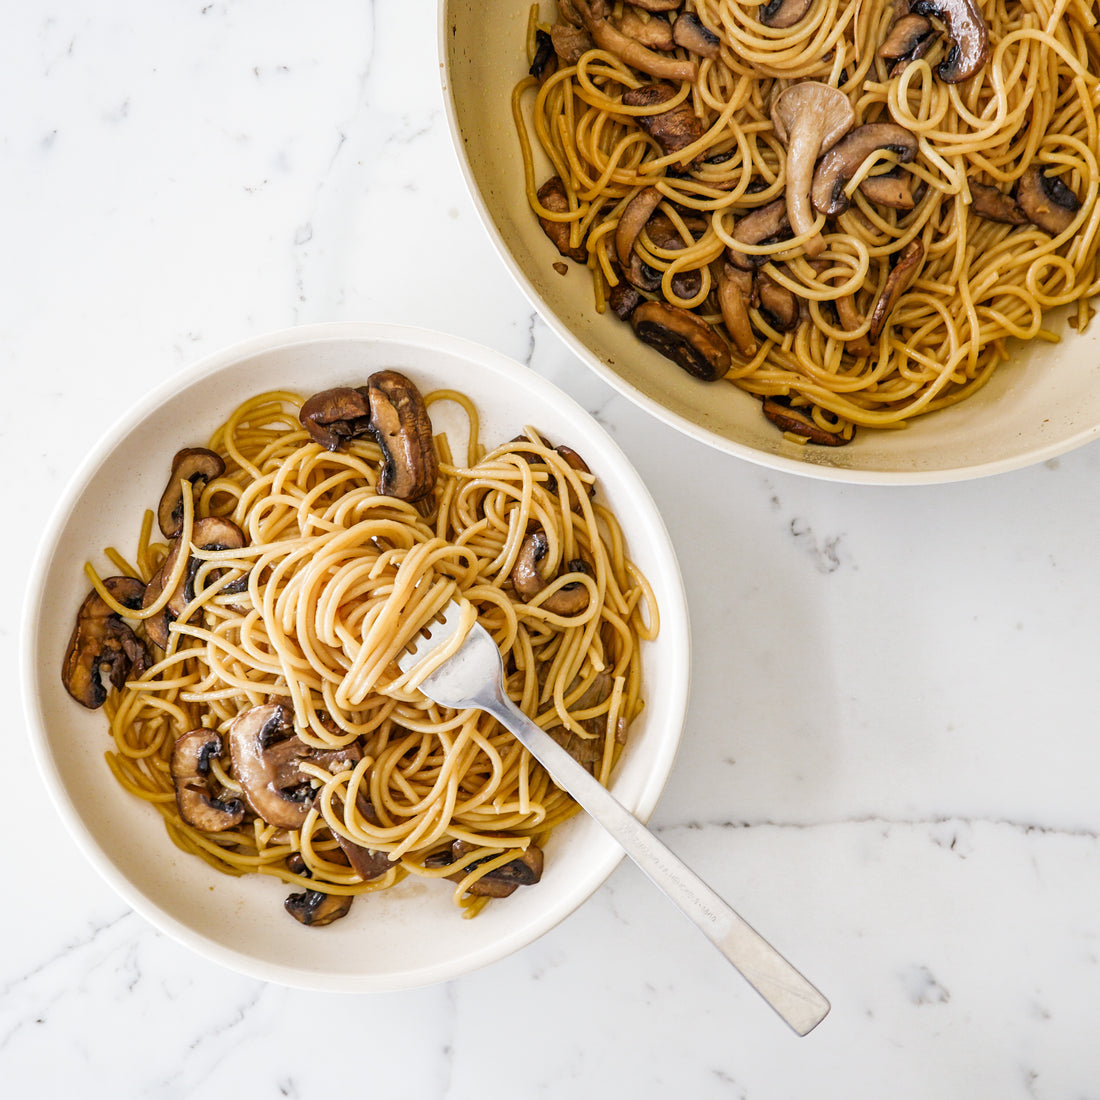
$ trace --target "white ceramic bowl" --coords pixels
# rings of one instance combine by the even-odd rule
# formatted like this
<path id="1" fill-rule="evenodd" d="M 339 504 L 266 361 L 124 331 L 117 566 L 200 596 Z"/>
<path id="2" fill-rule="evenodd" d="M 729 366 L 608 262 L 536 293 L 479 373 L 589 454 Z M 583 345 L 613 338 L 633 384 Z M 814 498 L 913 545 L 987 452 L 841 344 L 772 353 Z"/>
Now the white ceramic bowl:
<path id="1" fill-rule="evenodd" d="M 563 277 L 551 265 L 561 259 L 540 228 L 526 201 L 521 158 L 510 111 L 510 91 L 525 72 L 525 42 L 529 5 L 519 0 L 440 0 L 439 48 L 445 98 L 455 146 L 477 209 L 502 258 L 538 312 L 583 362 L 626 396 L 662 420 L 702 442 L 765 466 L 821 479 L 882 484 L 947 482 L 997 473 L 1046 460 L 1096 438 L 1100 431 L 1100 322 L 1078 336 L 1057 318 L 1050 323 L 1066 336 L 1055 347 L 1038 341 L 1016 348 L 1011 362 L 999 368 L 984 389 L 959 405 L 915 420 L 905 431 L 859 432 L 852 444 L 841 448 L 801 447 L 786 440 L 761 414 L 759 401 L 730 385 L 698 382 L 635 337 L 610 311 L 600 317 L 593 308 L 589 273 L 572 263 Z M 544 161 L 538 178 L 551 174 Z M 544 15 L 552 6 L 543 0 Z"/>
<path id="2" fill-rule="evenodd" d="M 505 441 L 530 422 L 556 442 L 568 443 L 585 456 L 623 527 L 631 555 L 654 585 L 662 617 L 660 637 L 644 649 L 646 710 L 635 726 L 612 785 L 617 797 L 643 819 L 650 816 L 669 773 L 683 726 L 689 678 L 689 637 L 683 584 L 667 533 L 647 489 L 615 443 L 584 410 L 541 377 L 489 349 L 443 335 L 389 325 L 322 325 L 295 329 L 256 339 L 208 357 L 162 385 L 112 428 L 78 471 L 47 529 L 32 576 L 24 617 L 23 670 L 30 732 L 47 786 L 72 833 L 89 858 L 128 903 L 163 931 L 211 959 L 252 976 L 302 988 L 359 991 L 395 990 L 450 979 L 525 946 L 560 921 L 599 887 L 622 857 L 619 848 L 589 819 L 579 815 L 551 837 L 543 882 L 490 906 L 474 920 L 463 920 L 447 892 L 415 880 L 361 899 L 347 918 L 322 929 L 308 929 L 286 916 L 282 904 L 288 887 L 271 877 L 227 877 L 173 847 L 155 810 L 124 793 L 110 774 L 103 755 L 110 743 L 103 714 L 77 706 L 62 689 L 58 672 L 77 608 L 88 587 L 82 568 L 86 559 L 106 570 L 102 547 L 134 548 L 143 509 L 156 505 L 172 455 L 180 446 L 200 444 L 243 398 L 263 390 L 285 388 L 305 395 L 334 385 L 363 383 L 370 371 L 390 366 L 406 372 L 423 389 L 454 387 L 473 397 L 482 416 L 482 441 Z M 437 429 L 447 427 L 441 407 L 432 416 Z"/>

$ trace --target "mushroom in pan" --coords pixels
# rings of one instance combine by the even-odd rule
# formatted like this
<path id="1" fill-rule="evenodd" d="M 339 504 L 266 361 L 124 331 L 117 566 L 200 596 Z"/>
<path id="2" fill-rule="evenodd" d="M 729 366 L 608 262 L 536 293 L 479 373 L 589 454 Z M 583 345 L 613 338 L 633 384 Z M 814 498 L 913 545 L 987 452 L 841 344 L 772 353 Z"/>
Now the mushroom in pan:
<path id="1" fill-rule="evenodd" d="M 299 420 L 312 439 L 330 451 L 335 451 L 344 443 L 367 434 L 369 430 L 370 405 L 367 395 L 362 388 L 334 387 L 315 394 L 305 401 L 299 412 Z"/>
<path id="2" fill-rule="evenodd" d="M 720 39 L 702 23 L 694 12 L 684 12 L 677 17 L 672 29 L 672 36 L 675 44 L 683 47 L 689 51 L 705 58 L 714 59 L 720 55 Z"/>
<path id="3" fill-rule="evenodd" d="M 670 52 L 676 45 L 673 34 L 673 28 L 667 19 L 659 15 L 655 15 L 645 18 L 629 7 L 625 7 L 621 15 L 613 18 L 613 25 L 625 35 L 637 41 L 646 48 Z"/>
<path id="4" fill-rule="evenodd" d="M 991 185 L 968 179 L 968 184 L 972 199 L 971 210 L 976 214 L 986 219 L 1012 225 L 1022 225 L 1028 222 L 1028 216 L 1014 197 Z"/>
<path id="5" fill-rule="evenodd" d="M 544 532 L 540 529 L 528 535 L 522 543 L 510 576 L 514 589 L 525 602 L 529 602 L 539 595 L 547 586 L 548 582 L 539 571 L 539 566 L 549 552 L 549 542 Z M 587 586 L 578 580 L 564 585 L 540 602 L 539 606 L 555 614 L 564 615 L 574 615 L 584 610 L 589 603 L 589 594 Z M 567 563 L 565 572 L 591 574 L 590 566 L 580 558 Z"/>
<path id="6" fill-rule="evenodd" d="M 675 106 L 664 112 L 632 116 L 637 125 L 647 132 L 659 145 L 664 155 L 675 154 L 702 138 L 705 132 L 702 124 L 688 100 L 683 100 Z M 651 107 L 673 99 L 679 89 L 665 81 L 641 86 L 622 93 L 622 103 L 629 107 Z"/>
<path id="7" fill-rule="evenodd" d="M 565 66 L 575 65 L 585 53 L 594 48 L 595 44 L 588 32 L 581 27 L 555 23 L 550 29 L 550 35 L 554 50 L 560 62 Z"/>
<path id="8" fill-rule="evenodd" d="M 977 0 L 916 0 L 911 6 L 913 13 L 923 16 L 934 16 L 943 22 L 952 44 L 943 60 L 939 63 L 936 70 L 941 79 L 948 83 L 960 83 L 977 73 L 989 58 L 990 48 L 988 29 Z"/>
<path id="9" fill-rule="evenodd" d="M 870 327 L 866 338 L 872 346 L 877 343 L 893 310 L 901 296 L 914 280 L 918 272 L 924 257 L 924 246 L 919 238 L 915 238 L 902 249 L 872 310 Z"/>
<path id="10" fill-rule="evenodd" d="M 1070 227 L 1081 205 L 1073 191 L 1058 176 L 1048 176 L 1038 164 L 1029 166 L 1018 181 L 1016 187 L 1016 201 L 1030 222 L 1051 235 L 1058 235 Z"/>
<path id="11" fill-rule="evenodd" d="M 627 64 L 659 79 L 691 81 L 695 79 L 697 70 L 694 62 L 663 55 L 647 48 L 615 27 L 610 19 L 611 7 L 605 0 L 570 0 L 596 45 L 614 55 Z"/>
<path id="12" fill-rule="evenodd" d="M 76 623 L 63 660 L 62 680 L 67 691 L 80 704 L 92 710 L 100 707 L 108 697 L 104 679 L 118 689 L 130 676 L 139 677 L 148 666 L 149 660 L 147 649 L 134 632 L 102 598 L 94 588 L 84 600 L 78 610 Z M 141 581 L 131 577 L 114 576 L 105 579 L 103 583 L 109 594 L 122 605 L 135 610 L 141 608 L 145 587 Z"/>
<path id="13" fill-rule="evenodd" d="M 818 158 L 835 144 L 854 124 L 855 114 L 846 96 L 836 88 L 816 81 L 804 81 L 788 87 L 778 95 L 772 105 L 771 117 L 778 136 L 787 146 L 786 183 L 786 205 L 791 228 L 797 237 L 813 231 L 815 218 L 811 202 L 811 191 L 815 164 Z M 806 240 L 804 250 L 809 257 L 819 256 L 825 245 L 819 233 Z"/>
<path id="14" fill-rule="evenodd" d="M 798 326 L 800 319 L 800 307 L 798 297 L 787 287 L 761 272 L 756 278 L 756 291 L 759 301 L 758 310 L 770 324 L 779 332 L 790 332 Z"/>
<path id="15" fill-rule="evenodd" d="M 752 328 L 749 309 L 754 302 L 755 287 L 753 273 L 727 262 L 723 265 L 718 281 L 718 301 L 723 320 L 739 353 L 747 359 L 756 354 L 757 340 Z"/>
<path id="16" fill-rule="evenodd" d="M 582 243 L 575 246 L 570 244 L 571 222 L 551 220 L 540 215 L 538 219 L 544 232 L 563 256 L 582 264 L 587 263 L 587 250 Z M 569 203 L 564 185 L 560 177 L 554 175 L 537 190 L 537 198 L 544 209 L 558 213 L 568 213 Z"/>
<path id="17" fill-rule="evenodd" d="M 792 234 L 787 212 L 787 203 L 783 197 L 753 210 L 737 219 L 731 234 L 734 240 L 750 245 L 760 245 L 778 242 Z M 730 263 L 743 270 L 752 271 L 764 263 L 768 257 L 758 254 L 743 253 L 732 248 L 727 248 L 727 258 Z"/>
<path id="18" fill-rule="evenodd" d="M 812 178 L 811 201 L 818 212 L 834 217 L 848 209 L 850 202 L 845 190 L 849 182 L 868 158 L 880 152 L 892 154 L 898 163 L 911 163 L 917 154 L 918 144 L 916 137 L 906 129 L 893 123 L 870 123 L 855 128 L 833 146 L 818 162 Z"/>
<path id="19" fill-rule="evenodd" d="M 815 423 L 807 412 L 791 405 L 789 399 L 774 396 L 764 398 L 762 407 L 765 417 L 782 430 L 805 438 L 810 442 L 825 446 L 841 446 L 849 442 L 842 435 L 824 429 Z"/>
<path id="20" fill-rule="evenodd" d="M 381 449 L 384 461 L 377 488 L 379 494 L 411 502 L 421 501 L 433 491 L 438 475 L 438 461 L 434 446 L 431 423 L 423 398 L 410 379 L 393 369 L 373 373 L 368 379 L 367 388 L 371 412 L 369 425 L 372 435 Z"/>
<path id="21" fill-rule="evenodd" d="M 217 732 L 203 727 L 184 734 L 175 741 L 170 760 L 170 773 L 175 786 L 176 801 L 182 820 L 201 830 L 209 832 L 223 831 L 241 823 L 245 814 L 245 805 L 239 798 L 219 799 L 212 794 L 210 787 L 210 759 L 222 754 L 222 739 Z"/>
<path id="22" fill-rule="evenodd" d="M 188 481 L 197 489 L 224 473 L 225 465 L 220 456 L 205 448 L 185 448 L 176 453 L 173 459 L 169 481 L 160 500 L 157 511 L 158 523 L 163 534 L 168 538 L 175 538 L 183 527 L 183 498 L 182 481 Z"/>
<path id="23" fill-rule="evenodd" d="M 725 376 L 733 363 L 728 345 L 709 323 L 689 311 L 662 301 L 652 300 L 638 305 L 631 315 L 631 323 L 637 336 L 695 377 L 707 381 L 713 381 Z"/>
<path id="24" fill-rule="evenodd" d="M 764 25 L 774 29 L 785 29 L 793 26 L 802 20 L 808 12 L 814 0 L 767 0 L 757 10 L 757 17 Z"/>

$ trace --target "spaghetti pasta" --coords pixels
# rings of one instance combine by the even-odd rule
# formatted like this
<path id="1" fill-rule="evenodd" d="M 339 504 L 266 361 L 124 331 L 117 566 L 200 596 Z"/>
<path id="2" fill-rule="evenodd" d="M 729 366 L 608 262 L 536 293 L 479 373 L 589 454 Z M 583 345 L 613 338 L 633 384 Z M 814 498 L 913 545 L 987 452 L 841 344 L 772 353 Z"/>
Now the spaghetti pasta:
<path id="1" fill-rule="evenodd" d="M 763 400 L 767 414 L 802 441 L 843 444 L 858 427 L 893 429 L 973 395 L 1010 356 L 1013 340 L 1059 340 L 1045 314 L 1064 305 L 1073 328 L 1086 326 L 1100 282 L 1100 45 L 1096 4 L 1078 0 L 928 0 L 880 4 L 862 0 L 686 0 L 655 5 L 561 0 L 556 18 L 542 23 L 532 8 L 529 54 L 533 69 L 512 94 L 530 205 L 556 243 L 580 249 L 594 282 L 596 309 L 612 308 L 647 340 L 663 323 L 666 331 L 651 342 L 695 374 L 726 380 Z M 837 102 L 848 115 L 836 135 L 810 147 L 814 187 L 809 217 L 797 210 L 798 172 L 812 117 L 821 121 Z M 719 356 L 696 347 L 703 325 L 726 337 Z M 794 88 L 811 104 L 784 116 L 783 101 Z M 540 161 L 559 183 L 540 186 Z"/>
<path id="2" fill-rule="evenodd" d="M 463 394 L 445 390 L 424 396 L 420 415 L 441 401 L 457 404 L 469 424 L 466 456 L 454 457 L 446 435 L 427 440 L 434 472 L 424 496 L 409 501 L 382 492 L 394 456 L 363 421 L 337 421 L 329 403 L 314 423 L 297 394 L 270 391 L 245 402 L 214 432 L 207 446 L 225 468 L 207 479 L 179 480 L 178 536 L 158 542 L 147 514 L 133 561 L 107 551 L 122 577 L 103 580 L 88 566 L 93 588 L 79 621 L 114 622 L 156 659 L 148 668 L 139 658 L 104 702 L 114 744 L 106 759 L 122 787 L 159 809 L 173 842 L 228 874 L 270 874 L 302 889 L 286 906 L 305 923 L 324 923 L 344 913 L 353 895 L 391 887 L 409 875 L 448 880 L 464 916 L 540 875 L 544 838 L 577 808 L 512 736 L 481 711 L 453 712 L 426 699 L 395 660 L 445 605 L 456 599 L 492 633 L 504 656 L 508 692 L 521 708 L 607 784 L 631 723 L 642 709 L 640 648 L 660 627 L 652 590 L 630 561 L 615 519 L 596 493 L 596 478 L 574 451 L 545 441 L 533 428 L 487 451 L 480 441 L 477 410 Z M 404 376 L 382 371 L 403 386 L 402 399 L 422 400 Z M 80 623 L 66 659 L 66 686 L 79 645 Z M 217 524 L 219 543 L 201 534 Z"/>

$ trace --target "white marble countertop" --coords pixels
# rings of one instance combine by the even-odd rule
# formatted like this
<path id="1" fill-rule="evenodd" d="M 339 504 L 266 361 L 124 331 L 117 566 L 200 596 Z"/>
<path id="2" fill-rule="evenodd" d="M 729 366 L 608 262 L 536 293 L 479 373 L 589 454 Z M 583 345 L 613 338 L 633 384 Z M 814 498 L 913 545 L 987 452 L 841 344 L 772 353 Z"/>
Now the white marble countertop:
<path id="1" fill-rule="evenodd" d="M 0 42 L 0 192 L 5 210 L 0 431 L 8 515 L 19 532 L 2 546 L 2 661 L 8 694 L 18 696 L 18 616 L 38 535 L 58 494 L 102 429 L 165 376 L 226 343 L 290 324 L 332 320 L 394 321 L 445 330 L 497 348 L 568 389 L 610 429 L 649 483 L 680 554 L 693 619 L 694 689 L 681 754 L 653 820 L 656 830 L 829 995 L 833 1013 L 809 1038 L 797 1039 L 628 863 L 585 907 L 530 948 L 454 983 L 396 995 L 306 995 L 244 978 L 190 954 L 129 910 L 86 863 L 46 799 L 18 708 L 7 738 L 0 1072 L 5 1095 L 104 1097 L 321 1096 L 352 1088 L 390 1097 L 846 1097 L 1084 1098 L 1100 1096 L 1100 745 L 1096 716 L 1100 448 L 985 481 L 890 490 L 809 481 L 712 453 L 645 415 L 583 368 L 532 311 L 481 230 L 450 143 L 439 82 L 434 0 L 382 0 L 44 3 L 9 5 Z"/>

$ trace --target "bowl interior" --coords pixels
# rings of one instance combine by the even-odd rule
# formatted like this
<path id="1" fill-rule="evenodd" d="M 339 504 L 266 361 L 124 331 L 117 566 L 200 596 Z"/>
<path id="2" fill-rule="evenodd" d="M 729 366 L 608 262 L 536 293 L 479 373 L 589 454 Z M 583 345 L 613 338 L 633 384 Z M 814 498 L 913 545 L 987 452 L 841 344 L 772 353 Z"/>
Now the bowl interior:
<path id="1" fill-rule="evenodd" d="M 688 681 L 688 632 L 682 583 L 667 534 L 645 487 L 615 444 L 580 407 L 538 376 L 490 350 L 443 336 L 390 326 L 338 326 L 302 328 L 249 343 L 208 359 L 174 379 L 125 417 L 78 472 L 46 533 L 29 593 L 25 621 L 25 685 L 32 738 L 49 788 L 79 844 L 126 900 L 159 927 L 207 956 L 254 976 L 310 988 L 386 990 L 446 979 L 505 955 L 550 928 L 598 887 L 620 858 L 619 850 L 593 822 L 579 815 L 551 838 L 544 881 L 469 920 L 462 919 L 444 888 L 407 879 L 394 890 L 359 898 L 348 917 L 324 929 L 306 929 L 285 915 L 281 904 L 289 889 L 270 877 L 227 878 L 172 846 L 155 811 L 119 788 L 103 760 L 109 741 L 104 716 L 77 706 L 61 688 L 58 671 L 77 608 L 86 591 L 84 560 L 108 570 L 102 547 L 133 553 L 143 510 L 156 504 L 171 457 L 180 446 L 203 444 L 212 429 L 247 395 L 281 387 L 305 394 L 337 384 L 361 384 L 370 371 L 392 366 L 409 374 L 423 390 L 456 387 L 473 397 L 482 416 L 482 440 L 491 443 L 512 437 L 527 423 L 580 451 L 597 474 L 605 497 L 622 521 L 630 552 L 654 585 L 662 616 L 662 632 L 644 655 L 646 710 L 634 729 L 613 784 L 618 798 L 644 818 L 651 813 L 671 767 L 683 722 Z M 432 411 L 436 430 L 448 427 L 445 402 Z"/>
<path id="2" fill-rule="evenodd" d="M 596 314 L 587 271 L 571 262 L 564 276 L 551 266 L 561 259 L 540 228 L 527 203 L 521 159 L 510 108 L 511 89 L 526 72 L 525 47 L 528 6 L 509 0 L 442 0 L 439 36 L 446 100 L 456 147 L 477 208 L 501 255 L 537 310 L 583 361 L 616 388 L 661 419 L 705 443 L 765 465 L 813 477 L 862 482 L 934 482 L 973 477 L 1026 465 L 1062 453 L 1095 437 L 1100 429 L 1100 324 L 1080 336 L 1066 326 L 1064 316 L 1053 315 L 1048 326 L 1064 337 L 1056 346 L 1037 341 L 1015 347 L 1011 361 L 999 368 L 983 390 L 958 406 L 915 420 L 906 431 L 860 432 L 853 443 L 843 448 L 801 447 L 786 440 L 761 414 L 759 401 L 727 384 L 698 382 L 636 338 L 612 313 Z M 552 173 L 536 147 L 538 183 Z M 548 16 L 552 5 L 543 0 L 543 16 Z"/>

